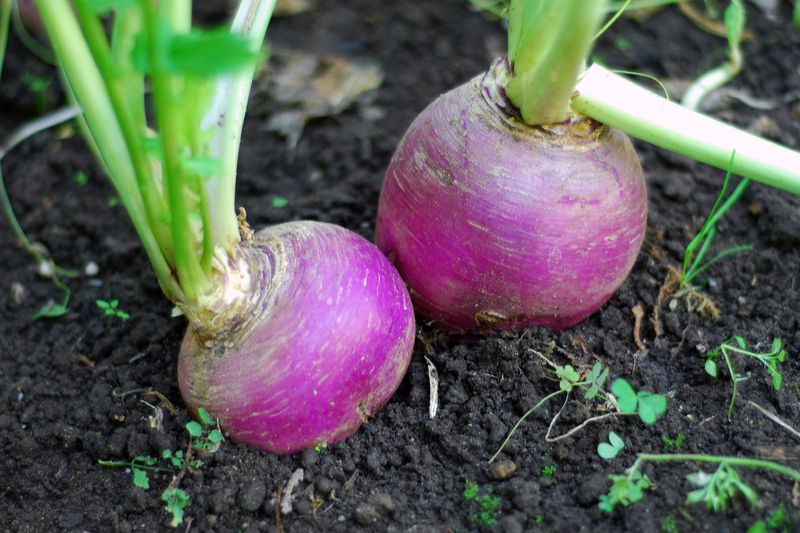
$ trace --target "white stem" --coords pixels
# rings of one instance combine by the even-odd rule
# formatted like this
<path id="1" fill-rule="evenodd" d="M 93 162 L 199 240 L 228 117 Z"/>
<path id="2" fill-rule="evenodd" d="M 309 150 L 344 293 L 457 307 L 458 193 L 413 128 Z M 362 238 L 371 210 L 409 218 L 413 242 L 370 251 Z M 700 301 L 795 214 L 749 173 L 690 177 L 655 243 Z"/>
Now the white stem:
<path id="1" fill-rule="evenodd" d="M 724 170 L 728 169 L 732 151 L 736 151 L 731 172 L 800 195 L 800 153 L 671 102 L 597 65 L 592 65 L 577 84 L 572 106 L 574 110 L 652 144 Z"/>
<path id="2" fill-rule="evenodd" d="M 217 82 L 212 103 L 202 122 L 202 129 L 216 128 L 216 132 L 210 143 L 211 156 L 220 158 L 222 165 L 222 174 L 220 179 L 206 180 L 207 197 L 213 199 L 211 213 L 214 242 L 226 247 L 231 244 L 224 237 L 238 235 L 238 227 L 235 212 L 235 180 L 243 122 L 256 65 L 238 71 L 235 75 L 224 76 Z M 231 31 L 242 35 L 258 46 L 262 44 L 277 0 L 241 0 L 231 27 Z"/>

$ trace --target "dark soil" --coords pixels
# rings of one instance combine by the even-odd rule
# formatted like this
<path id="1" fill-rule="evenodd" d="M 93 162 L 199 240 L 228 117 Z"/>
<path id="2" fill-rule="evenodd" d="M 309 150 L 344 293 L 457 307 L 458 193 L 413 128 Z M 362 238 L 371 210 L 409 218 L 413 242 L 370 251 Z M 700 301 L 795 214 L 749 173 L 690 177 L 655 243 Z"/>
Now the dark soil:
<path id="1" fill-rule="evenodd" d="M 466 340 L 450 337 L 422 324 L 412 365 L 398 393 L 379 414 L 345 442 L 291 456 L 274 456 L 227 441 L 199 470 L 187 474 L 179 484 L 191 497 L 182 529 L 201 531 L 464 531 L 485 527 L 471 518 L 479 509 L 462 496 L 467 479 L 500 498 L 495 529 L 502 531 L 660 531 L 670 516 L 680 531 L 743 531 L 781 505 L 797 520 L 798 489 L 785 477 L 756 470 L 742 471 L 742 478 L 760 494 L 761 505 L 753 509 L 741 496 L 723 513 L 683 503 L 690 488 L 685 475 L 714 466 L 680 463 L 643 468 L 655 484 L 641 503 L 606 514 L 597 509 L 598 497 L 609 489 L 608 474 L 622 473 L 640 452 L 661 452 L 663 435 L 686 437 L 680 452 L 769 458 L 800 469 L 800 440 L 753 408 L 752 401 L 800 428 L 800 334 L 799 323 L 800 202 L 792 195 L 754 183 L 719 226 L 717 249 L 750 242 L 754 250 L 724 260 L 710 270 L 705 290 L 722 312 L 718 321 L 688 311 L 683 300 L 659 305 L 665 333 L 657 338 L 650 319 L 668 268 L 681 262 L 684 247 L 704 221 L 725 173 L 638 143 L 649 184 L 650 210 L 648 238 L 629 279 L 607 306 L 578 327 L 559 333 L 538 329 Z M 168 531 L 170 520 L 159 497 L 173 475 L 150 474 L 150 491 L 133 486 L 130 471 L 99 466 L 98 460 L 123 460 L 187 447 L 187 414 L 176 386 L 175 362 L 185 320 L 173 319 L 123 209 L 112 201 L 115 194 L 78 136 L 64 137 L 62 129 L 43 133 L 14 150 L 2 163 L 7 185 L 20 221 L 32 239 L 43 243 L 61 266 L 78 269 L 95 261 L 100 273 L 68 281 L 73 294 L 66 317 L 34 321 L 31 315 L 58 291 L 42 278 L 5 223 L 0 230 L 0 531 Z M 383 66 L 386 78 L 371 104 L 386 112 L 380 122 L 367 123 L 358 108 L 309 124 L 290 163 L 285 141 L 263 129 L 269 113 L 253 112 L 245 130 L 238 194 L 254 228 L 298 218 L 335 222 L 371 238 L 381 179 L 395 145 L 416 114 L 437 95 L 481 72 L 503 48 L 502 27 L 470 10 L 462 0 L 322 1 L 312 12 L 275 20 L 269 33 L 273 47 L 374 56 Z M 495 479 L 487 462 L 520 415 L 556 387 L 536 352 L 547 353 L 555 362 L 584 368 L 599 360 L 640 389 L 666 394 L 671 400 L 667 414 L 651 427 L 632 417 L 606 419 L 552 445 L 543 438 L 561 401 L 548 403 L 521 427 L 501 457 L 517 466 L 508 479 Z M 796 148 L 800 147 L 799 92 L 800 30 L 790 25 L 791 2 L 783 2 L 773 19 L 750 3 L 749 24 L 756 38 L 746 45 L 746 70 L 730 86 L 773 105 L 758 111 L 734 98 L 713 109 L 715 114 Z M 692 79 L 725 58 L 725 41 L 698 29 L 672 7 L 643 22 L 624 19 L 602 38 L 595 54 L 616 68 L 646 72 L 665 80 Z M 704 372 L 702 354 L 735 334 L 762 350 L 776 337 L 784 340 L 788 351 L 782 390 L 776 392 L 760 364 L 736 360 L 740 372 L 753 374 L 740 388 L 731 422 L 726 416 L 732 386 L 726 371 L 716 381 Z M 31 57 L 13 36 L 0 91 L 0 138 L 40 112 L 38 101 L 21 82 L 24 72 L 53 76 L 52 70 Z M 578 397 L 569 403 L 556 428 L 561 432 L 602 410 Z M 277 514 L 276 499 L 295 469 L 304 469 L 291 514 Z M 614 462 L 600 460 L 595 447 L 612 430 L 623 436 L 627 447 Z M 428 417 L 428 371 L 424 355 L 438 368 L 440 408 L 434 420 Z M 106 322 L 94 301 L 117 299 L 131 319 Z M 639 304 L 647 311 L 641 333 L 647 352 L 636 349 L 632 308 Z M 254 110 L 275 108 L 266 91 L 254 93 Z M 54 108 L 60 97 L 54 82 L 44 106 Z M 148 419 L 163 411 L 163 429 L 154 429 Z M 288 207 L 272 207 L 275 195 L 288 198 Z M 79 169 L 89 177 L 82 187 L 73 178 Z"/>

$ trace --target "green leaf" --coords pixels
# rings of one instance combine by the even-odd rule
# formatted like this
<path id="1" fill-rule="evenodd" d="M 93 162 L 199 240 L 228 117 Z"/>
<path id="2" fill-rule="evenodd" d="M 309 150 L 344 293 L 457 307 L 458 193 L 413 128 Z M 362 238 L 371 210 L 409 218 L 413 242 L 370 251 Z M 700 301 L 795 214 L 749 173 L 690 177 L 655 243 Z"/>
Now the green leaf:
<path id="1" fill-rule="evenodd" d="M 108 310 L 112 307 L 111 306 L 107 301 L 98 299 L 96 302 L 97 307 L 98 307 L 103 310 Z"/>
<path id="2" fill-rule="evenodd" d="M 208 440 L 212 443 L 217 444 L 223 441 L 224 439 L 223 435 L 221 431 L 217 429 L 213 429 L 215 430 L 210 431 L 208 436 Z"/>
<path id="3" fill-rule="evenodd" d="M 197 415 L 201 423 L 205 426 L 211 426 L 215 425 L 215 420 L 208 412 L 205 408 L 200 407 L 197 412 Z M 196 434 L 192 436 L 197 436 Z"/>
<path id="4" fill-rule="evenodd" d="M 146 471 L 136 468 L 132 468 L 133 478 L 133 484 L 137 487 L 141 488 L 144 490 L 148 490 L 150 487 L 149 483 L 149 479 Z"/>
<path id="5" fill-rule="evenodd" d="M 718 376 L 718 370 L 717 365 L 715 361 L 711 359 L 707 359 L 704 367 L 706 373 L 715 378 Z"/>
<path id="6" fill-rule="evenodd" d="M 194 157 L 183 161 L 184 169 L 189 173 L 204 177 L 210 177 L 222 174 L 222 165 L 220 159 L 215 157 Z"/>
<path id="7" fill-rule="evenodd" d="M 609 433 L 609 441 L 611 445 L 620 450 L 624 448 L 624 442 L 621 437 L 620 437 L 613 431 Z"/>
<path id="8" fill-rule="evenodd" d="M 271 201 L 271 204 L 273 208 L 283 208 L 287 206 L 289 202 L 287 201 L 289 200 L 284 197 L 280 196 L 274 196 Z"/>
<path id="9" fill-rule="evenodd" d="M 774 352 L 778 352 L 781 348 L 782 344 L 782 340 L 780 338 L 776 338 L 773 340 L 771 352 L 772 350 L 773 354 Z"/>
<path id="10" fill-rule="evenodd" d="M 165 510 L 172 515 L 170 526 L 174 528 L 181 524 L 183 522 L 184 514 L 184 510 L 188 504 L 190 499 L 189 495 L 184 491 L 177 488 L 171 487 L 166 489 L 162 494 L 161 499 L 166 502 Z"/>
<path id="11" fill-rule="evenodd" d="M 609 443 L 603 442 L 599 443 L 597 449 L 598 455 L 605 460 L 610 460 L 616 457 L 624 447 L 624 442 L 615 432 L 610 432 L 609 437 Z"/>
<path id="12" fill-rule="evenodd" d="M 90 0 L 87 2 L 90 10 L 98 15 L 103 15 L 107 14 L 112 10 L 122 10 L 136 7 L 138 1 L 134 0 Z"/>
<path id="13" fill-rule="evenodd" d="M 248 66 L 258 60 L 259 52 L 253 51 L 251 42 L 240 35 L 232 33 L 226 28 L 214 30 L 194 30 L 186 34 L 172 35 L 167 46 L 164 69 L 171 73 L 193 76 L 212 76 L 232 72 Z"/>
<path id="14" fill-rule="evenodd" d="M 637 396 L 634 390 L 626 380 L 619 378 L 612 383 L 611 389 L 616 399 L 619 410 L 623 413 L 632 413 L 636 411 L 637 403 Z"/>
<path id="15" fill-rule="evenodd" d="M 655 422 L 658 416 L 664 413 L 667 407 L 667 398 L 662 395 L 649 393 L 641 390 L 638 394 L 639 412 L 640 419 L 646 424 L 651 424 Z"/>
<path id="16" fill-rule="evenodd" d="M 44 318 L 57 318 L 63 316 L 68 312 L 68 308 L 61 304 L 50 301 L 34 312 L 33 320 L 38 320 Z"/>
<path id="17" fill-rule="evenodd" d="M 734 336 L 733 339 L 739 346 L 742 349 L 746 349 L 746 342 L 743 337 L 739 336 Z"/>
<path id="18" fill-rule="evenodd" d="M 570 391 L 577 382 L 579 381 L 580 377 L 576 370 L 570 365 L 556 367 L 556 375 L 560 378 L 560 388 L 565 391 Z"/>
<path id="19" fill-rule="evenodd" d="M 732 50 L 739 47 L 743 30 L 744 30 L 746 18 L 746 12 L 741 0 L 731 0 L 723 15 L 723 19 L 726 30 L 729 46 Z"/>
<path id="20" fill-rule="evenodd" d="M 193 421 L 188 422 L 185 427 L 190 436 L 195 437 L 201 437 L 203 432 L 202 427 L 197 421 L 191 420 Z"/>

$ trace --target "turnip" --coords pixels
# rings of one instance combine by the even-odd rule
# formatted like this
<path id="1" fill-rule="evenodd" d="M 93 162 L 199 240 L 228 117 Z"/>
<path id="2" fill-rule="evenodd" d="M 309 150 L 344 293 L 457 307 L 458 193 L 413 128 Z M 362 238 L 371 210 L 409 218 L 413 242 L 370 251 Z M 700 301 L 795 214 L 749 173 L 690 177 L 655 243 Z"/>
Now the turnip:
<path id="1" fill-rule="evenodd" d="M 67 0 L 36 0 L 73 98 L 83 109 L 84 134 L 105 167 L 141 239 L 163 291 L 190 323 L 177 361 L 180 390 L 190 411 L 207 410 L 233 439 L 284 454 L 346 438 L 385 403 L 399 386 L 410 360 L 416 326 L 409 296 L 396 270 L 374 245 L 360 236 L 337 226 L 315 222 L 291 222 L 253 234 L 242 209 L 237 217 L 233 202 L 238 149 L 247 96 L 275 0 L 243 0 L 229 29 L 204 31 L 191 28 L 191 4 L 188 0 L 104 2 L 74 0 L 74 12 Z M 107 39 L 100 17 L 113 9 L 112 38 Z M 145 83 L 151 87 L 152 125 L 147 121 Z"/>
<path id="2" fill-rule="evenodd" d="M 511 0 L 509 9 L 508 54 L 480 76 L 438 98 L 419 115 L 403 137 L 388 168 L 380 198 L 375 239 L 409 285 L 416 311 L 451 331 L 502 330 L 538 326 L 566 329 L 590 315 L 612 296 L 632 268 L 644 236 L 647 214 L 646 188 L 638 158 L 622 130 L 666 148 L 726 169 L 733 150 L 737 151 L 733 172 L 800 193 L 800 155 L 673 104 L 595 65 L 584 72 L 583 68 L 606 5 L 605 1 L 565 0 Z"/>

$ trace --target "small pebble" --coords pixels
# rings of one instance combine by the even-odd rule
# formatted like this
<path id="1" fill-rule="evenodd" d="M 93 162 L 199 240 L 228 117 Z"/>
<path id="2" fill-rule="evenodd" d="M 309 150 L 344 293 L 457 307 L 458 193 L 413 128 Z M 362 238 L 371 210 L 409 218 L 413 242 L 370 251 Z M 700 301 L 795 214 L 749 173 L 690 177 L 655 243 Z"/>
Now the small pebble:
<path id="1" fill-rule="evenodd" d="M 380 512 L 373 504 L 365 503 L 360 505 L 355 509 L 354 518 L 357 523 L 362 526 L 369 526 L 378 521 L 382 517 Z"/>
<path id="2" fill-rule="evenodd" d="M 90 276 L 96 276 L 99 272 L 99 268 L 98 266 L 95 262 L 91 261 L 84 266 L 84 271 L 85 275 Z"/>
<path id="3" fill-rule="evenodd" d="M 492 464 L 489 468 L 489 476 L 495 480 L 505 480 L 512 476 L 517 471 L 517 465 L 513 461 L 507 460 L 502 460 Z"/>

